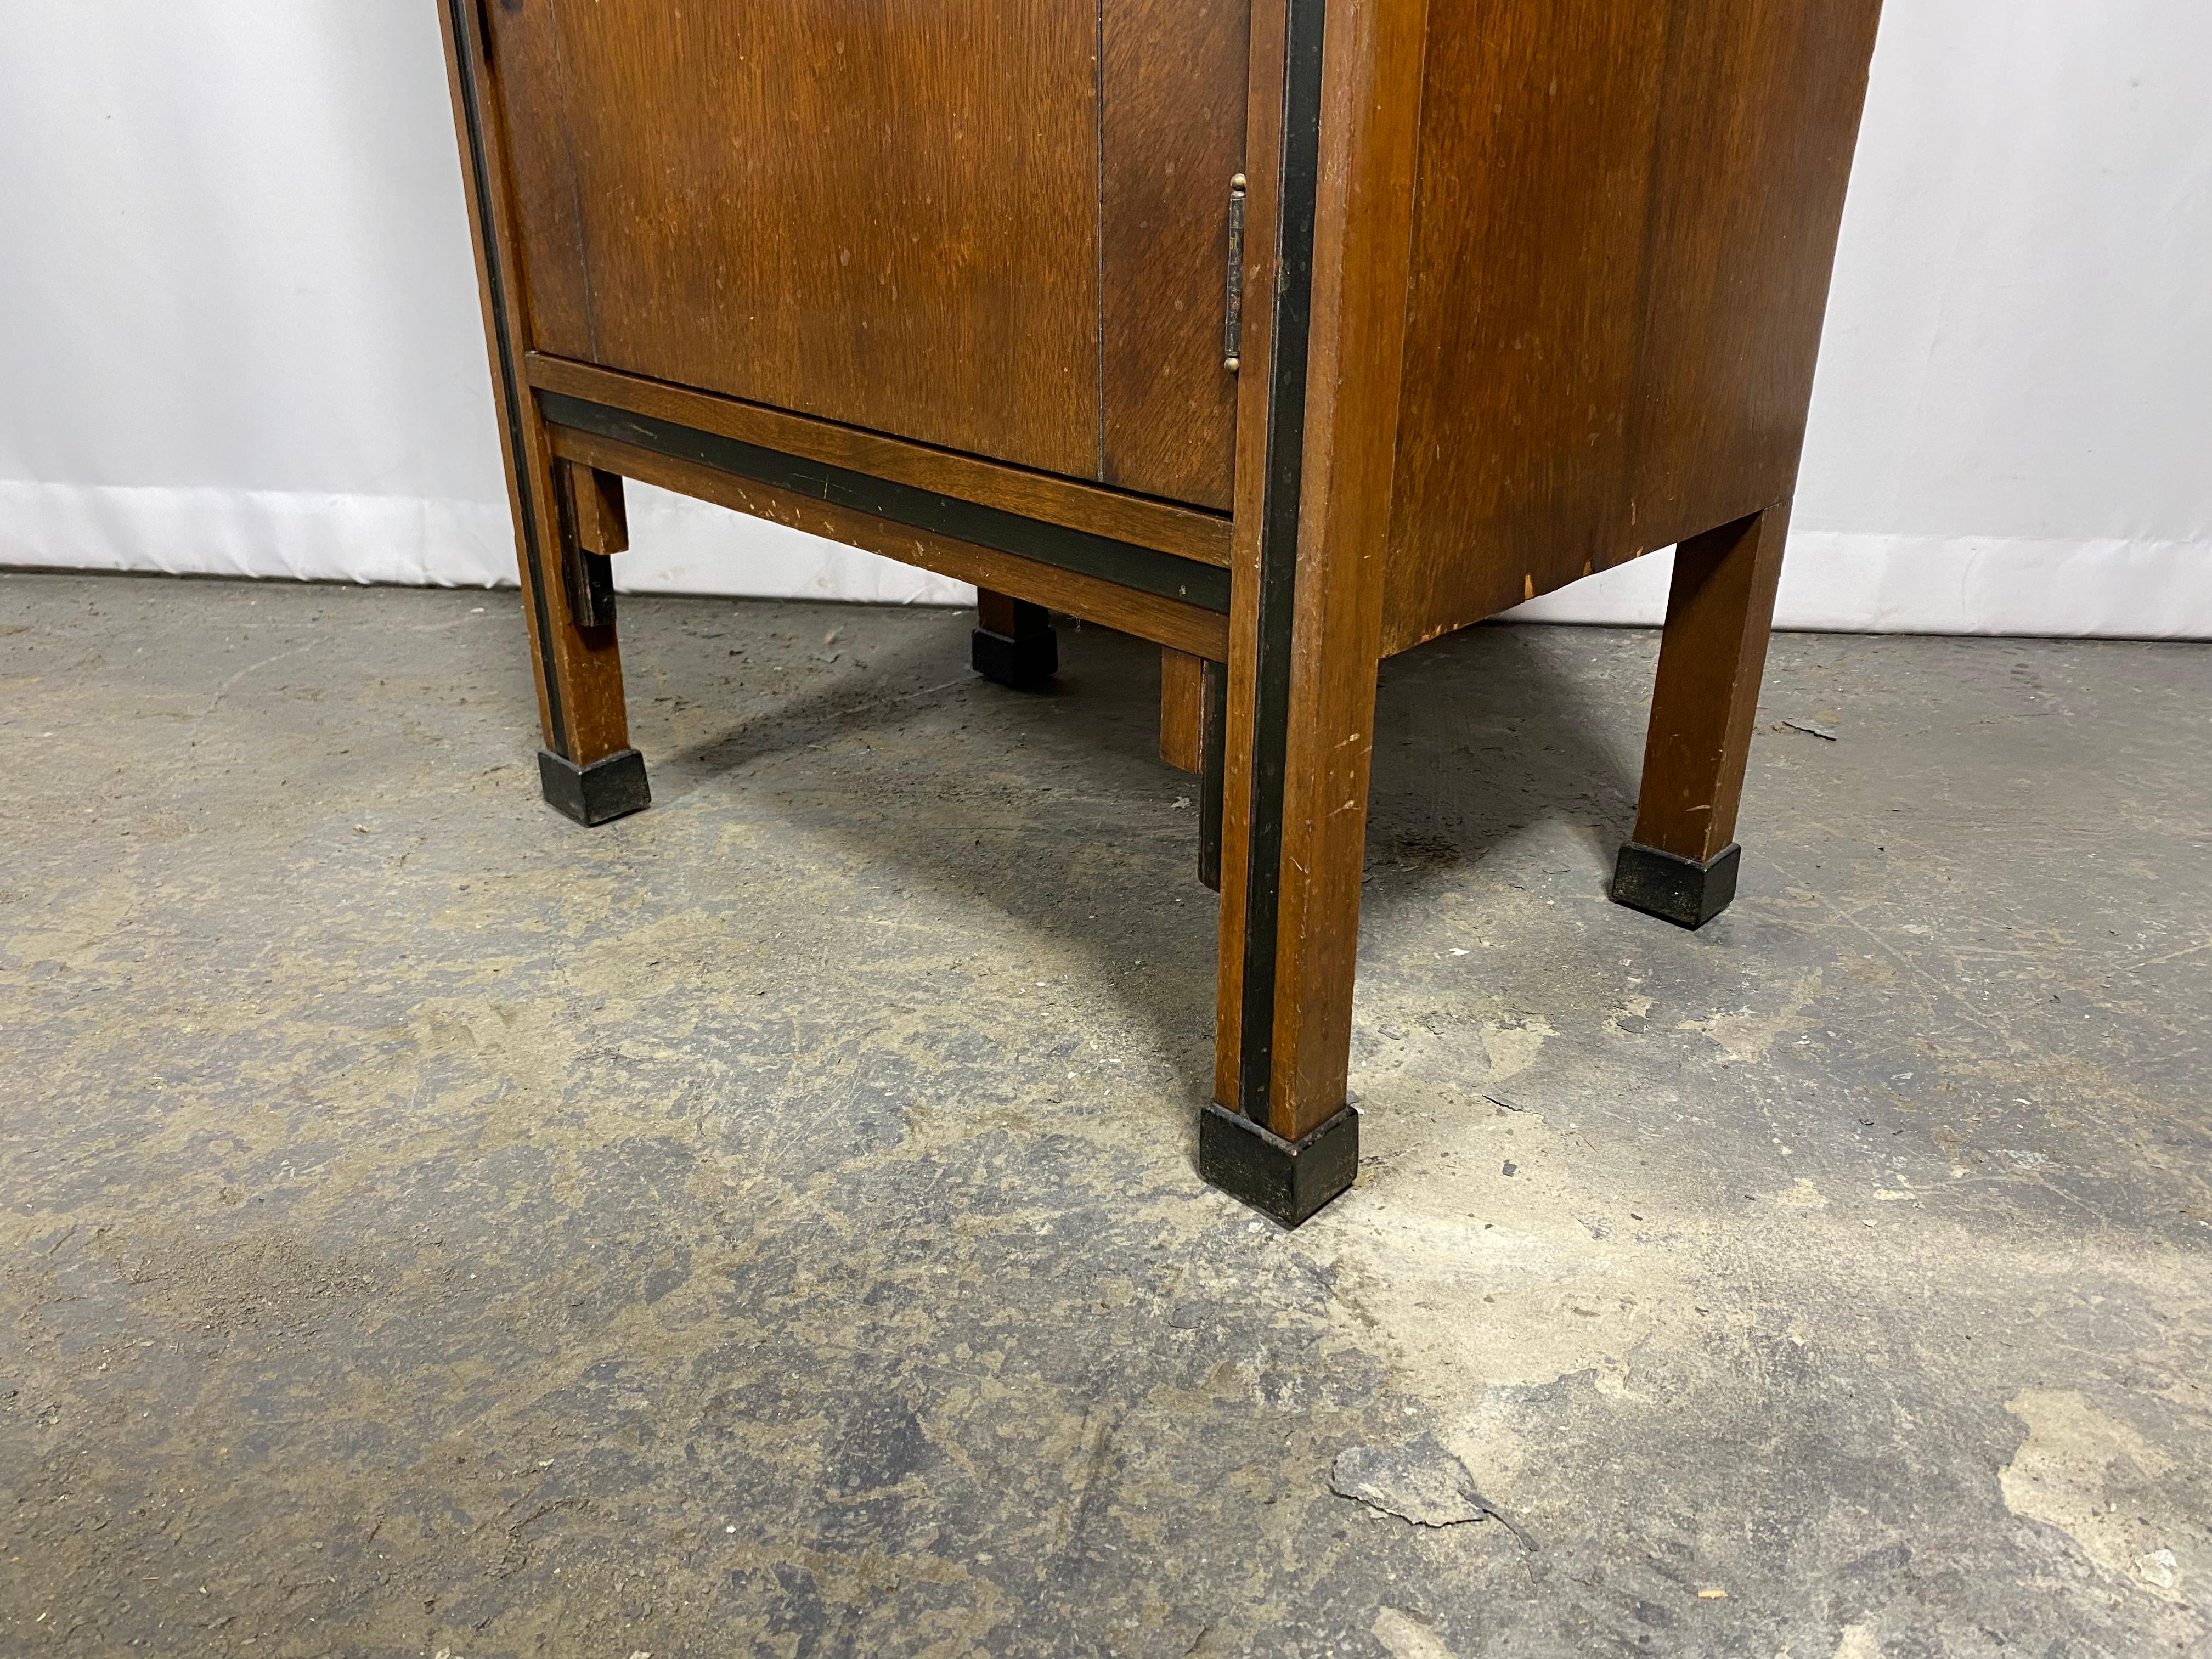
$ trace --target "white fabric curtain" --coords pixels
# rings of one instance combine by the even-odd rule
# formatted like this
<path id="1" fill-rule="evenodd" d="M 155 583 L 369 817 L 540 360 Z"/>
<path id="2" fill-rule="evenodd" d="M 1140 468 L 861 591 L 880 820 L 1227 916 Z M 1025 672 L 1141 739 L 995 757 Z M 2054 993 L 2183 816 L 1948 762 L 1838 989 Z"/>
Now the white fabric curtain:
<path id="1" fill-rule="evenodd" d="M 479 585 L 512 580 L 512 556 L 434 0 L 0 0 L 0 563 Z M 2212 5 L 2193 0 L 1890 0 L 1845 233 L 1781 609 L 1784 625 L 1909 630 L 2212 637 Z M 622 580 L 631 589 L 957 603 L 965 589 L 844 548 L 640 489 Z M 1653 558 L 1536 602 L 1529 612 L 1561 620 L 1650 621 L 1657 615 L 1667 562 Z"/>

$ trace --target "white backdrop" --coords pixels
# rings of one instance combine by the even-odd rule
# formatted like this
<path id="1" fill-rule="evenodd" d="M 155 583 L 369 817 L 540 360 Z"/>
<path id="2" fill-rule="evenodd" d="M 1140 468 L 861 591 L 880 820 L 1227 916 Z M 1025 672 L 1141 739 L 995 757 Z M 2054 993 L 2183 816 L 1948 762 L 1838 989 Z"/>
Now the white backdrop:
<path id="1" fill-rule="evenodd" d="M 470 584 L 512 581 L 512 555 L 433 0 L 0 0 L 0 563 Z M 1781 609 L 1784 624 L 1841 629 L 2212 636 L 2212 6 L 2204 0 L 1889 0 L 1844 238 Z M 640 489 L 623 584 L 633 588 L 949 602 L 967 590 L 834 545 Z M 1656 615 L 1666 561 L 1649 559 L 1525 608 L 1561 620 L 1648 620 Z"/>

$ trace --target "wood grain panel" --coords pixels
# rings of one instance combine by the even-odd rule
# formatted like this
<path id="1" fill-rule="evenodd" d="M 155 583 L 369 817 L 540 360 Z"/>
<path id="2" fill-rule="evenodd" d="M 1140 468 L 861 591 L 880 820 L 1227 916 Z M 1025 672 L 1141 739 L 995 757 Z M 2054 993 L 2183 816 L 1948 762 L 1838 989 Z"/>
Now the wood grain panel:
<path id="1" fill-rule="evenodd" d="M 580 767 L 629 748 L 620 656 L 613 629 L 583 625 L 571 611 L 561 570 L 563 546 L 549 436 L 523 377 L 520 331 L 528 310 L 520 271 L 519 208 L 506 158 L 511 150 L 495 100 L 486 95 L 489 46 L 478 31 L 482 14 L 471 0 L 448 0 L 444 10 L 446 53 L 504 459 L 545 747 Z"/>
<path id="2" fill-rule="evenodd" d="M 532 355 L 526 366 L 532 385 L 780 451 L 1225 568 L 1230 562 L 1230 520 L 1164 502 L 1007 466 L 544 355 Z"/>
<path id="3" fill-rule="evenodd" d="M 1127 489 L 1224 509 L 1233 495 L 1237 376 L 1223 366 L 1230 179 L 1243 170 L 1250 26 L 1249 0 L 1105 0 L 1103 9 L 1103 426 L 1102 478 Z"/>
<path id="4" fill-rule="evenodd" d="M 479 8 L 489 27 L 489 83 L 495 90 L 506 174 L 513 198 L 511 245 L 526 302 L 517 331 L 518 342 L 579 356 L 590 356 L 592 348 L 581 225 L 578 216 L 574 173 L 568 151 L 564 94 L 552 14 L 547 6 L 535 4 L 517 9 L 498 4 Z"/>
<path id="5" fill-rule="evenodd" d="M 1220 614 L 1040 562 L 896 523 L 732 475 L 721 471 L 567 428 L 550 428 L 555 453 L 566 460 L 609 471 L 830 538 L 989 590 L 1060 611 L 1176 650 L 1218 660 L 1227 653 L 1228 619 Z"/>
<path id="6" fill-rule="evenodd" d="M 1161 680 L 1159 753 L 1164 763 L 1179 770 L 1197 775 L 1204 765 L 1205 660 L 1182 653 L 1164 648 L 1161 653 Z"/>
<path id="7" fill-rule="evenodd" d="M 1790 513 L 1788 502 L 1685 541 L 1677 553 L 1652 706 L 1634 840 L 1643 845 L 1702 864 L 1713 859 L 1734 840 Z"/>
<path id="8" fill-rule="evenodd" d="M 1586 574 L 1743 516 L 1791 493 L 1879 0 L 1498 0 L 1480 10 L 1437 9 L 1427 61 L 1403 423 L 1411 434 L 1394 518 L 1384 649 L 1399 650 Z"/>
<path id="9" fill-rule="evenodd" d="M 521 37 L 548 21 L 557 55 L 549 70 L 541 52 L 511 59 L 505 95 L 514 109 L 549 100 L 543 76 L 556 76 L 588 282 L 595 361 L 639 374 L 1066 474 L 1096 477 L 1099 466 L 1097 10 L 1059 0 L 934 0 L 928 5 L 802 0 L 670 5 L 660 0 L 500 0 L 501 27 Z M 550 152 L 550 140 L 535 128 L 529 147 Z"/>
<path id="10" fill-rule="evenodd" d="M 1407 93 L 1421 83 L 1429 0 L 1395 0 L 1395 3 L 1335 5 L 1328 13 L 1303 477 L 1282 828 L 1267 1127 L 1289 1142 L 1304 1138 L 1345 1109 L 1389 520 L 1401 453 L 1401 410 L 1420 106 Z"/>

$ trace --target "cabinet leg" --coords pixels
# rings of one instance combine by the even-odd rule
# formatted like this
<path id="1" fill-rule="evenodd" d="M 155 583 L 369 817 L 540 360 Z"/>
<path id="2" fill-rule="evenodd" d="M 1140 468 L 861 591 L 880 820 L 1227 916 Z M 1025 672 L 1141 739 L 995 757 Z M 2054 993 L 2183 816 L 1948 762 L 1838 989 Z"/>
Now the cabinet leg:
<path id="1" fill-rule="evenodd" d="M 644 759 L 629 743 L 611 574 L 611 556 L 628 546 L 620 478 L 555 460 L 537 470 L 520 495 L 538 511 L 540 529 L 556 557 L 536 556 L 526 542 L 520 565 L 538 678 L 545 743 L 539 755 L 541 790 L 547 803 L 587 827 L 640 811 L 651 803 Z"/>
<path id="2" fill-rule="evenodd" d="M 1269 665 L 1264 647 L 1249 679 L 1233 663 L 1224 680 L 1221 954 L 1214 1099 L 1200 1118 L 1200 1170 L 1206 1180 L 1287 1225 L 1297 1225 L 1352 1184 L 1358 1169 L 1358 1112 L 1347 1103 L 1346 1088 L 1376 670 L 1376 655 L 1332 664 L 1319 658 L 1362 653 L 1357 636 L 1330 648 L 1325 631 L 1300 632 L 1312 653 L 1296 664 Z"/>
<path id="3" fill-rule="evenodd" d="M 1162 647 L 1160 757 L 1167 765 L 1199 776 L 1200 875 L 1202 884 L 1217 892 L 1220 890 L 1223 778 L 1225 757 L 1227 665 Z"/>
<path id="4" fill-rule="evenodd" d="M 997 683 L 1018 690 L 1035 689 L 1051 678 L 1058 669 L 1057 638 L 1046 608 L 988 590 L 978 590 L 978 627 L 972 635 L 971 660 L 975 672 Z"/>
<path id="5" fill-rule="evenodd" d="M 1790 517 L 1785 502 L 1682 544 L 1677 552 L 1653 704 L 1634 838 L 1620 853 L 1611 895 L 1616 902 L 1694 929 L 1724 911 L 1735 895 L 1741 853 L 1734 839 Z"/>
<path id="6" fill-rule="evenodd" d="M 553 455 L 551 441 L 522 370 L 523 341 L 515 325 L 526 308 L 514 249 L 516 217 L 496 132 L 488 125 L 482 89 L 489 76 L 482 13 L 462 0 L 446 4 L 447 63 L 479 275 L 485 329 L 544 739 L 539 768 L 545 799 L 571 817 L 590 824 L 640 809 L 650 801 L 641 759 L 629 744 L 619 659 L 612 622 L 612 594 L 605 563 L 621 532 L 619 483 L 594 474 L 581 501 Z"/>
<path id="7" fill-rule="evenodd" d="M 1419 127 L 1383 89 L 1416 81 L 1426 37 L 1423 6 L 1330 7 L 1291 0 L 1276 35 L 1255 8 L 1255 85 L 1279 62 L 1284 82 L 1279 128 L 1258 124 L 1244 289 L 1266 300 L 1247 309 L 1240 358 L 1238 483 L 1225 704 L 1216 1077 L 1199 1129 L 1200 1175 L 1285 1224 L 1297 1226 L 1352 1185 L 1358 1173 L 1358 1115 L 1346 1092 L 1362 878 L 1413 243 L 1413 191 Z"/>
<path id="8" fill-rule="evenodd" d="M 562 550 L 562 576 L 571 617 L 584 629 L 614 628 L 617 619 L 611 568 L 611 556 L 629 548 L 626 504 L 622 478 L 587 466 L 557 461 L 553 471 Z"/>
<path id="9" fill-rule="evenodd" d="M 1200 1121 L 1200 1170 L 1207 1180 L 1288 1225 L 1297 1225 L 1352 1184 L 1358 1170 L 1358 1114 L 1347 1102 L 1347 1076 L 1380 640 L 1379 558 L 1358 556 L 1371 526 L 1355 522 L 1297 562 L 1294 583 L 1279 567 L 1253 585 L 1246 628 L 1234 615 L 1224 695 L 1221 916 L 1215 1092 Z"/>
<path id="10" fill-rule="evenodd" d="M 1204 659 L 1164 647 L 1160 650 L 1161 679 L 1159 752 L 1163 763 L 1178 770 L 1195 774 L 1202 771 Z"/>

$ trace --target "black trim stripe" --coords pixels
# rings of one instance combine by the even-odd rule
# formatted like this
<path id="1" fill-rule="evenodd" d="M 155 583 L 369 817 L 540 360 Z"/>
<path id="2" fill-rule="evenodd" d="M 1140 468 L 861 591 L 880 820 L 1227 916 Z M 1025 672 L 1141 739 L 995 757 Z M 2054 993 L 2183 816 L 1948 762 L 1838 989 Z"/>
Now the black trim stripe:
<path id="1" fill-rule="evenodd" d="M 1261 511 L 1257 656 L 1242 987 L 1238 1111 L 1265 1126 L 1268 1121 L 1279 935 L 1284 805 L 1317 204 L 1325 0 L 1286 0 L 1285 87 L 1277 201 L 1276 273 L 1272 316 L 1265 492 Z"/>
<path id="2" fill-rule="evenodd" d="M 1231 578 L 1228 570 L 1190 559 L 943 495 L 562 393 L 540 391 L 539 410 L 552 425 L 606 438 L 836 506 L 1008 553 L 1224 615 L 1230 610 Z"/>
<path id="3" fill-rule="evenodd" d="M 493 204 L 489 161 L 481 113 L 481 89 L 476 70 L 476 52 L 467 15 L 475 0 L 448 0 L 447 11 L 461 92 L 479 230 L 495 335 L 495 347 L 520 520 L 518 532 L 538 628 L 541 677 L 556 750 L 562 759 L 574 759 L 555 664 L 556 644 L 545 592 L 546 583 L 523 425 L 523 386 L 516 362 L 511 317 L 507 309 Z"/>
<path id="4" fill-rule="evenodd" d="M 1200 882 L 1216 893 L 1221 891 L 1227 713 L 1227 664 L 1206 660 L 1201 670 L 1201 740 L 1200 799 Z"/>

